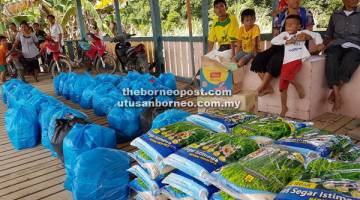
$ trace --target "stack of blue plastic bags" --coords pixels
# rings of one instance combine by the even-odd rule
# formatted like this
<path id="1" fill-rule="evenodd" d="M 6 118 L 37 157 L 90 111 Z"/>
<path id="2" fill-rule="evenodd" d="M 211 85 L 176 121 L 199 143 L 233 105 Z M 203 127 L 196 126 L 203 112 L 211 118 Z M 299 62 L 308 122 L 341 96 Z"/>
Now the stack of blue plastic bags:
<path id="1" fill-rule="evenodd" d="M 312 127 L 312 123 L 288 120 L 272 116 L 259 117 L 253 114 L 229 109 L 227 110 L 211 109 L 211 111 L 190 116 L 154 127 L 145 134 L 132 141 L 131 145 L 137 147 L 138 150 L 129 154 L 138 164 L 128 169 L 136 178 L 129 183 L 130 188 L 136 192 L 136 199 L 163 199 L 230 200 L 241 199 L 262 200 L 275 199 L 279 200 L 310 199 L 315 196 L 319 199 L 328 199 L 332 197 L 340 199 L 360 199 L 360 188 L 358 184 L 360 180 L 360 163 L 355 160 L 360 160 L 360 149 L 354 152 L 350 137 L 336 135 Z M 153 125 L 159 122 L 166 112 L 154 119 Z M 171 119 L 170 115 L 162 119 Z"/>
<path id="2" fill-rule="evenodd" d="M 115 130 L 90 123 L 87 116 L 83 113 L 69 107 L 54 98 L 43 93 L 30 85 L 18 80 L 13 79 L 2 85 L 2 97 L 4 102 L 8 107 L 5 116 L 5 124 L 8 135 L 12 145 L 18 150 L 35 147 L 40 141 L 44 147 L 50 150 L 53 156 L 60 154 L 64 155 L 64 163 L 67 177 L 64 186 L 67 189 L 73 192 L 73 197 L 78 200 L 99 199 L 108 200 L 106 199 L 126 200 L 129 196 L 128 184 L 129 180 L 129 176 L 127 170 L 130 166 L 129 156 L 124 152 L 116 150 L 116 135 Z M 76 123 L 65 135 L 62 142 L 62 153 L 55 150 L 52 141 L 59 120 L 70 120 L 78 117 L 87 123 Z M 65 92 L 70 97 L 77 98 L 74 94 L 74 89 L 70 89 Z M 72 85 L 73 88 L 79 89 L 79 85 Z M 63 81 L 61 86 L 64 87 Z M 73 80 L 73 77 L 68 77 Z"/>
<path id="3" fill-rule="evenodd" d="M 97 116 L 107 116 L 109 127 L 114 129 L 116 132 L 118 141 L 128 141 L 142 134 L 140 122 L 140 115 L 146 110 L 146 106 L 134 107 L 127 107 L 123 105 L 119 105 L 120 102 L 144 102 L 157 100 L 162 102 L 167 101 L 167 102 L 175 100 L 175 96 L 147 95 L 132 95 L 124 94 L 125 89 L 135 91 L 135 90 L 156 91 L 162 90 L 164 91 L 176 89 L 176 82 L 174 74 L 161 74 L 158 78 L 148 74 L 142 74 L 135 72 L 130 72 L 125 76 L 106 74 L 100 74 L 94 77 L 86 73 L 82 74 L 70 73 L 62 73 L 54 78 L 54 88 L 57 95 L 61 95 L 67 99 L 79 104 L 84 109 L 92 109 Z"/>

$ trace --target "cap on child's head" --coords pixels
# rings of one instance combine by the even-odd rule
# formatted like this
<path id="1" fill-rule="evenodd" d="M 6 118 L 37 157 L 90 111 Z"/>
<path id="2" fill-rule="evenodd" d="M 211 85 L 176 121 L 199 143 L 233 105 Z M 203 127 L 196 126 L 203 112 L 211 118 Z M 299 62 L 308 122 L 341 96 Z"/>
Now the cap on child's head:
<path id="1" fill-rule="evenodd" d="M 293 19 L 297 21 L 298 21 L 299 24 L 301 24 L 301 17 L 298 15 L 290 15 L 286 17 L 286 20 Z"/>
<path id="2" fill-rule="evenodd" d="M 254 9 L 246 9 L 242 11 L 241 16 L 241 21 L 243 22 L 246 16 L 249 16 L 254 18 L 255 20 L 256 16 L 255 11 Z"/>
<path id="3" fill-rule="evenodd" d="M 214 7 L 219 4 L 224 4 L 226 8 L 227 5 L 226 0 L 215 0 L 213 6 L 214 4 Z"/>

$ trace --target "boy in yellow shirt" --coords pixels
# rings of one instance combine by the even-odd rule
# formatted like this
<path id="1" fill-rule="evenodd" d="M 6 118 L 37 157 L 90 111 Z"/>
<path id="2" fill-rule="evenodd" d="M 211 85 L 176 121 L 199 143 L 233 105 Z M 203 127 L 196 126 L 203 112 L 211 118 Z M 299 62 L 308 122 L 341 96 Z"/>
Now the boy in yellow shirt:
<path id="1" fill-rule="evenodd" d="M 7 46 L 7 40 L 5 36 L 0 35 L 0 84 L 2 84 L 5 80 L 6 61 L 6 55 L 8 51 Z"/>
<path id="2" fill-rule="evenodd" d="M 238 27 L 239 27 L 237 18 L 233 15 L 229 15 L 227 12 L 227 5 L 225 0 L 214 0 L 214 11 L 217 17 L 213 21 L 209 34 L 208 39 L 208 52 L 209 52 L 206 56 L 210 58 L 221 57 L 227 58 L 231 59 L 235 54 L 235 48 L 237 40 Z M 219 48 L 215 50 L 213 48 L 215 43 L 218 43 Z"/>
<path id="3" fill-rule="evenodd" d="M 239 28 L 238 37 L 239 41 L 237 43 L 236 50 L 235 48 L 236 54 L 236 55 L 233 59 L 234 62 L 238 63 L 238 66 L 241 67 L 248 63 L 256 54 L 258 51 L 259 42 L 260 34 L 260 30 L 259 26 L 255 24 L 256 19 L 256 15 L 254 10 L 252 9 L 245 9 L 241 14 L 241 21 L 243 25 Z"/>

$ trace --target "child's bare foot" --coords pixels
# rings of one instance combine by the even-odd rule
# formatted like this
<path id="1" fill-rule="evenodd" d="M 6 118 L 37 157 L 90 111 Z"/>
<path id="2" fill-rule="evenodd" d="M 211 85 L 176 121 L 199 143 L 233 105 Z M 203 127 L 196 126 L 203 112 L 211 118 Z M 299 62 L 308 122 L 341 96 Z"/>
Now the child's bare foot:
<path id="1" fill-rule="evenodd" d="M 273 94 L 274 93 L 274 89 L 270 86 L 267 87 L 261 90 L 258 90 L 258 96 L 261 96 L 259 97 L 264 96 L 269 94 Z"/>
<path id="2" fill-rule="evenodd" d="M 303 85 L 297 84 L 295 87 L 296 90 L 300 99 L 303 99 L 305 96 L 305 92 L 303 87 L 301 86 Z"/>
<path id="3" fill-rule="evenodd" d="M 288 107 L 286 106 L 281 108 L 283 109 L 282 110 L 280 114 L 280 117 L 284 118 L 285 117 L 287 112 L 288 112 Z"/>
<path id="4" fill-rule="evenodd" d="M 328 102 L 331 104 L 335 104 L 335 94 L 333 90 L 332 90 L 328 98 Z"/>

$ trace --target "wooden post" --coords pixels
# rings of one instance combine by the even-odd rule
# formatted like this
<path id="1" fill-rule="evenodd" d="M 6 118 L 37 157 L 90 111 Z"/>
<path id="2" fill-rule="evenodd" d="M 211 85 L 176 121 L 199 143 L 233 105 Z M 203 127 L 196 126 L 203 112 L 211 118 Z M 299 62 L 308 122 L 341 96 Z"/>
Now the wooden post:
<path id="1" fill-rule="evenodd" d="M 157 71 L 164 72 L 164 65 L 163 46 L 162 31 L 161 26 L 160 9 L 159 4 L 159 0 L 149 0 L 151 8 L 152 26 L 153 35 L 155 50 L 155 54 L 156 66 L 158 67 Z"/>
<path id="2" fill-rule="evenodd" d="M 76 12 L 78 23 L 80 30 L 80 34 L 81 40 L 85 40 L 86 38 L 86 33 L 84 20 L 82 11 L 82 7 L 81 0 L 76 0 Z"/>
<path id="3" fill-rule="evenodd" d="M 202 7 L 201 11 L 202 15 L 202 19 L 203 37 L 203 48 L 204 54 L 206 54 L 208 50 L 208 37 L 209 29 L 208 12 L 209 8 L 208 4 L 208 0 L 202 0 Z"/>
<path id="4" fill-rule="evenodd" d="M 195 70 L 196 70 L 195 66 L 194 49 L 193 41 L 192 22 L 191 7 L 190 0 L 187 0 L 186 2 L 187 8 L 187 12 L 188 24 L 189 34 L 190 48 L 191 60 L 193 76 L 195 76 L 196 72 Z"/>
<path id="5" fill-rule="evenodd" d="M 121 19 L 119 7 L 119 2 L 118 0 L 114 0 L 114 4 L 115 12 L 116 21 L 117 35 L 120 35 L 122 32 Z"/>

